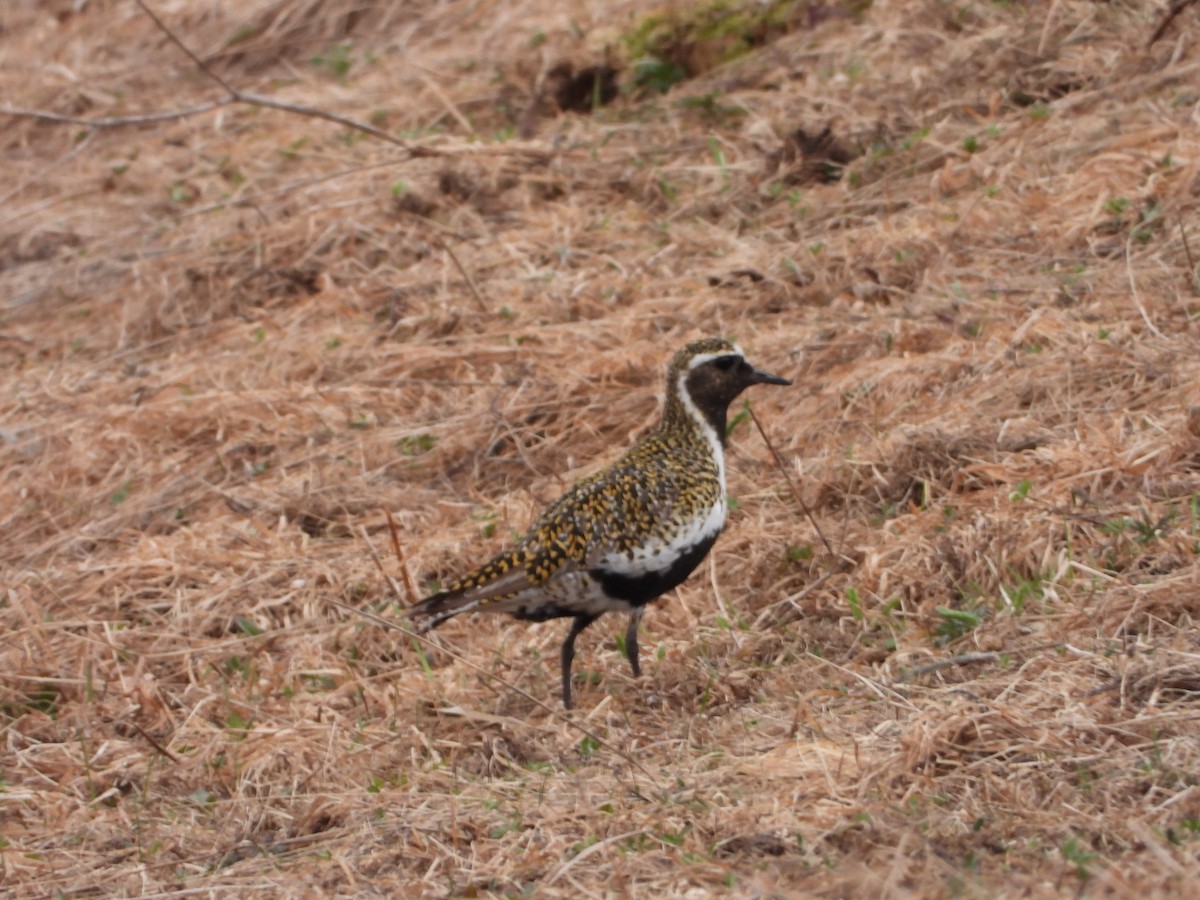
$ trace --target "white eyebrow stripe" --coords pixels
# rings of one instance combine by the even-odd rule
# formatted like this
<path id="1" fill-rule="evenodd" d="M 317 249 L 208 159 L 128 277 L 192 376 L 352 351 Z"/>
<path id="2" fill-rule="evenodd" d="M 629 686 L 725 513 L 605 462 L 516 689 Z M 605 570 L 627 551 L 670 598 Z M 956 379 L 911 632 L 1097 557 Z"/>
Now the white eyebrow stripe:
<path id="1" fill-rule="evenodd" d="M 723 357 L 734 356 L 740 356 L 743 360 L 746 357 L 739 347 L 732 345 L 732 349 L 727 351 L 699 354 L 690 359 L 688 365 L 689 370 L 704 364 Z"/>

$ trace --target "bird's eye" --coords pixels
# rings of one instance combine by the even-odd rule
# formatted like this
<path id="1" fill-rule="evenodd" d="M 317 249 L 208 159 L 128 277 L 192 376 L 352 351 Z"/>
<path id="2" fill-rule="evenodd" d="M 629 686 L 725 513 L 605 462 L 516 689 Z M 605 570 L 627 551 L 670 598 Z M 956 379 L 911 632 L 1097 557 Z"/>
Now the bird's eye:
<path id="1" fill-rule="evenodd" d="M 722 371 L 728 371 L 732 369 L 737 361 L 738 357 L 731 355 L 717 358 L 714 362 L 715 366 Z"/>

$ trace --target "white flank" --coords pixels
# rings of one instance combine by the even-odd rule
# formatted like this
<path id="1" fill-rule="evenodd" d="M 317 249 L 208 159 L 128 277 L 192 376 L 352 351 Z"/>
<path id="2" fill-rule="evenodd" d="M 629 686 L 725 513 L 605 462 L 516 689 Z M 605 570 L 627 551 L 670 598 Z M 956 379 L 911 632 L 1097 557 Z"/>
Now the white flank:
<path id="1" fill-rule="evenodd" d="M 718 501 L 710 509 L 704 519 L 690 522 L 668 540 L 650 542 L 634 549 L 631 556 L 618 552 L 611 552 L 598 561 L 598 567 L 613 574 L 635 577 L 665 570 L 675 563 L 681 554 L 703 541 L 713 537 L 720 532 L 726 518 L 726 502 L 723 491 Z"/>

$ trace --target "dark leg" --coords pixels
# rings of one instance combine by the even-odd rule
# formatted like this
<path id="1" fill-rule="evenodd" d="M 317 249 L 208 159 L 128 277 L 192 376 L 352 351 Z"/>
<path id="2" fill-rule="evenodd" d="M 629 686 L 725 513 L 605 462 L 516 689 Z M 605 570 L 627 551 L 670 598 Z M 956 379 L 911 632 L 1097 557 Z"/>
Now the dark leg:
<path id="1" fill-rule="evenodd" d="M 578 635 L 592 623 L 598 617 L 594 615 L 579 615 L 574 618 L 573 623 L 564 641 L 561 651 L 562 683 L 562 696 L 565 709 L 571 709 L 571 671 L 574 654 L 574 643 Z"/>
<path id="2" fill-rule="evenodd" d="M 640 677 L 638 634 L 639 626 L 645 607 L 640 605 L 631 614 L 625 638 L 625 649 L 634 677 Z"/>

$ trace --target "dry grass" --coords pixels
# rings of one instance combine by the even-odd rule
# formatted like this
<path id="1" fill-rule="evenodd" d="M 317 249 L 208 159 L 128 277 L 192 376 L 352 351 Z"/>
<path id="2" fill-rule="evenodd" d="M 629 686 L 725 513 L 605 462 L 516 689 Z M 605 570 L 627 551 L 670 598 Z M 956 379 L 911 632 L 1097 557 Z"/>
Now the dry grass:
<path id="1" fill-rule="evenodd" d="M 1200 53 L 1192 8 L 1147 49 L 1164 4 L 877 2 L 859 19 L 834 13 L 660 96 L 625 96 L 593 114 L 559 114 L 534 94 L 558 61 L 600 64 L 645 7 L 634 2 L 257 0 L 236 5 L 160 0 L 153 8 L 237 87 L 358 117 L 444 155 L 418 159 L 325 122 L 237 104 L 191 118 L 107 131 L 6 118 L 0 203 L 0 877 L 10 893 L 204 894 L 654 895 L 1181 896 L 1200 878 L 1200 292 Z M 580 641 L 578 713 L 604 745 L 438 648 L 427 651 L 330 603 L 400 613 L 357 530 L 364 524 L 397 578 L 383 511 L 396 516 L 409 568 L 422 587 L 492 552 L 575 477 L 614 455 L 654 418 L 662 364 L 688 337 L 733 334 L 763 366 L 796 379 L 796 388 L 754 393 L 755 408 L 836 556 L 832 558 L 749 422 L 732 435 L 732 523 L 707 566 L 644 619 L 647 674 L 632 681 L 606 621 Z M 20 0 L 0 10 L 0 94 L 15 105 L 95 118 L 173 109 L 220 95 L 132 3 Z M 448 625 L 437 637 L 492 674 L 554 703 L 562 626 L 479 619 Z M 816 152 L 832 140 L 852 158 L 841 178 Z"/>

